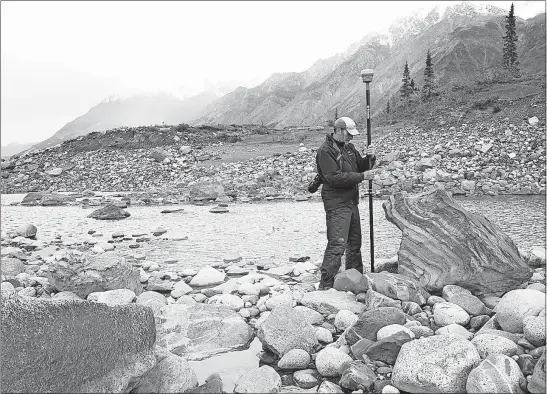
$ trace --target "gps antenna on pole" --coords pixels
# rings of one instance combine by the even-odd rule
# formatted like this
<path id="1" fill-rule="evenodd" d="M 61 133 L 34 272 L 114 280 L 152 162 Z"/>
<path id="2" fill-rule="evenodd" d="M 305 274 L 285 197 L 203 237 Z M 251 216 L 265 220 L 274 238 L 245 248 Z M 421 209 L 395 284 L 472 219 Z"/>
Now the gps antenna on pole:
<path id="1" fill-rule="evenodd" d="M 371 146 L 371 129 L 370 106 L 370 90 L 369 85 L 372 81 L 374 73 L 372 69 L 365 69 L 361 71 L 361 77 L 363 81 L 366 85 L 366 108 L 367 130 L 367 146 Z M 374 244 L 373 221 L 373 205 L 372 184 L 372 180 L 369 180 L 368 192 L 369 204 L 370 239 L 371 268 L 371 272 L 374 272 Z"/>

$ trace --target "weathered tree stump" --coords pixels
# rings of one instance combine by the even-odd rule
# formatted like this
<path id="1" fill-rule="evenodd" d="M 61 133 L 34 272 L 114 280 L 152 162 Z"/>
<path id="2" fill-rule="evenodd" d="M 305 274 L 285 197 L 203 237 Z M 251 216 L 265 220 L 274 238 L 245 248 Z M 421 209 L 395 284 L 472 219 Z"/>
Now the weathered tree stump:
<path id="1" fill-rule="evenodd" d="M 441 291 L 445 285 L 454 284 L 469 289 L 475 293 L 500 295 L 517 287 L 531 277 L 532 273 L 513 242 L 499 227 L 480 214 L 468 211 L 456 203 L 446 191 L 440 188 L 414 196 L 406 196 L 401 193 L 395 193 L 383 205 L 387 219 L 404 232 L 398 253 L 399 273 L 414 279 L 429 291 Z"/>

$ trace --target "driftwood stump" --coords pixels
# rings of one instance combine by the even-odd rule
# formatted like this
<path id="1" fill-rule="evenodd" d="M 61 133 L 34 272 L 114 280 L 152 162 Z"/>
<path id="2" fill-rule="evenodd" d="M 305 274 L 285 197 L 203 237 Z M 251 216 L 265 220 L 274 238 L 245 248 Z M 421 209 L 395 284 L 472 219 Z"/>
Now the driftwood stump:
<path id="1" fill-rule="evenodd" d="M 468 211 L 456 203 L 446 191 L 441 188 L 414 196 L 406 196 L 401 193 L 394 193 L 383 205 L 387 219 L 398 227 L 403 233 L 398 255 L 399 267 L 397 272 L 414 279 L 428 291 L 439 292 L 445 285 L 452 284 L 461 286 L 479 294 L 499 295 L 516 288 L 531 277 L 532 271 L 526 264 L 512 240 L 496 225 L 480 214 Z"/>

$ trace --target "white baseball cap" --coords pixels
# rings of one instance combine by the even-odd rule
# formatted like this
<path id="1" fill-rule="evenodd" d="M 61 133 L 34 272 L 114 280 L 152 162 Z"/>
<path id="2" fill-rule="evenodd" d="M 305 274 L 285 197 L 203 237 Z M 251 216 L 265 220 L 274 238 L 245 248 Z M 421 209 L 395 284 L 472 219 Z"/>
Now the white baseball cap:
<path id="1" fill-rule="evenodd" d="M 334 125 L 336 129 L 337 128 L 346 129 L 350 135 L 354 136 L 360 134 L 356 127 L 355 123 L 351 118 L 347 117 L 341 117 L 336 120 Z"/>

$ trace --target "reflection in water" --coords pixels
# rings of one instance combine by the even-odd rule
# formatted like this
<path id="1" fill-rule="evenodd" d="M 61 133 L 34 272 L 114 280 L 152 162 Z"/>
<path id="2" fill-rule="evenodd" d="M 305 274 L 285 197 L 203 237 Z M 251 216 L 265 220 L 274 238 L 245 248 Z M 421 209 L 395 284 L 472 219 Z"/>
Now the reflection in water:
<path id="1" fill-rule="evenodd" d="M 213 373 L 218 373 L 223 381 L 223 392 L 232 393 L 238 378 L 245 373 L 255 368 L 259 368 L 259 358 L 255 355 L 262 350 L 262 345 L 257 336 L 251 343 L 249 349 L 220 354 L 201 361 L 190 361 L 190 365 L 195 372 L 200 385 L 204 383 L 206 378 Z"/>

